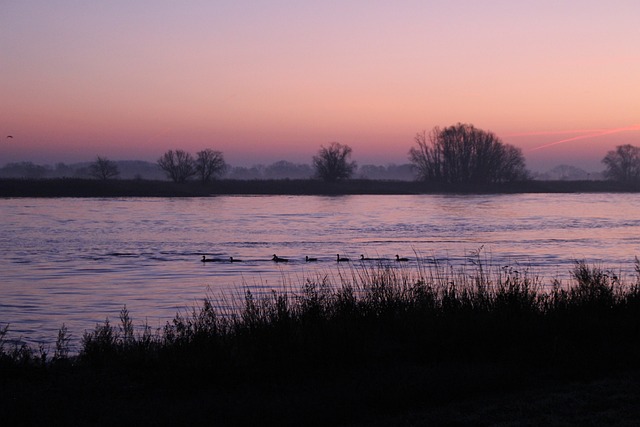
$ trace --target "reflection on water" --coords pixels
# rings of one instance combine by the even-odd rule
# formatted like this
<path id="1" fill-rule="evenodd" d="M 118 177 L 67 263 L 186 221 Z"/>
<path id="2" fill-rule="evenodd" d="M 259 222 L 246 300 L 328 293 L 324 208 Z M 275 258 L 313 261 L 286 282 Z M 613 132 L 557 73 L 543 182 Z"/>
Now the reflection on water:
<path id="1" fill-rule="evenodd" d="M 631 273 L 634 257 L 640 253 L 640 198 L 632 194 L 583 194 L 567 195 L 529 194 L 519 195 L 449 196 L 294 196 L 122 199 L 0 199 L 0 240 L 2 280 L 0 284 L 0 326 L 10 322 L 11 334 L 32 342 L 55 340 L 58 329 L 64 322 L 76 339 L 107 316 L 116 322 L 121 308 L 126 304 L 137 324 L 147 321 L 152 326 L 161 326 L 178 312 L 192 308 L 205 296 L 235 298 L 247 287 L 258 293 L 276 288 L 296 289 L 305 279 L 337 273 L 336 253 L 349 257 L 358 265 L 360 256 L 388 259 L 393 266 L 396 253 L 411 259 L 405 268 L 415 267 L 419 257 L 426 266 L 434 259 L 460 266 L 470 263 L 470 254 L 483 247 L 482 258 L 496 266 L 518 266 L 546 278 L 565 277 L 576 259 Z M 272 262 L 273 254 L 291 259 L 287 264 Z M 200 263 L 202 255 L 223 261 Z M 304 256 L 319 258 L 317 262 L 307 263 Z M 230 256 L 244 261 L 237 263 L 228 262 Z"/>

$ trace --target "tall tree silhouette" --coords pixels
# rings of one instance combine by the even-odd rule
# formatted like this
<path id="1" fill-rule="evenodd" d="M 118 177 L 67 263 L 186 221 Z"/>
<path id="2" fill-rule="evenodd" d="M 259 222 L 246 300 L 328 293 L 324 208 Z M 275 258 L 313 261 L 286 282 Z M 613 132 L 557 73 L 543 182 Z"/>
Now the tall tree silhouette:
<path id="1" fill-rule="evenodd" d="M 608 152 L 602 161 L 606 167 L 604 175 L 609 179 L 627 183 L 637 182 L 640 181 L 640 147 L 627 144 L 618 146 L 615 149 Z"/>
<path id="2" fill-rule="evenodd" d="M 411 148 L 409 152 L 409 159 L 418 173 L 418 180 L 456 184 L 467 183 L 475 183 L 480 184 L 515 181 L 527 179 L 528 175 L 525 166 L 525 161 L 520 149 L 504 143 L 492 133 L 476 128 L 470 124 L 459 123 L 442 129 L 436 126 L 428 135 L 426 132 L 418 133 L 415 138 L 416 146 Z"/>
<path id="3" fill-rule="evenodd" d="M 120 174 L 120 172 L 116 163 L 107 159 L 106 157 L 97 156 L 96 160 L 89 166 L 89 174 L 94 177 L 98 179 L 105 180 L 116 177 Z"/>
<path id="4" fill-rule="evenodd" d="M 211 149 L 204 149 L 206 150 L 199 151 L 195 160 L 195 165 L 196 173 L 203 185 L 211 180 L 223 174 L 227 168 L 223 155 L 220 151 L 215 151 Z"/>
<path id="5" fill-rule="evenodd" d="M 333 141 L 328 147 L 321 146 L 320 150 L 318 151 L 317 155 L 313 156 L 313 165 L 316 177 L 322 179 L 327 182 L 333 182 L 351 177 L 357 167 L 356 161 L 349 161 L 352 151 L 351 147 Z"/>
<path id="6" fill-rule="evenodd" d="M 197 174 L 195 162 L 191 154 L 182 150 L 169 150 L 160 157 L 157 162 L 161 169 L 165 171 L 170 179 L 177 183 L 181 183 L 196 175 Z"/>

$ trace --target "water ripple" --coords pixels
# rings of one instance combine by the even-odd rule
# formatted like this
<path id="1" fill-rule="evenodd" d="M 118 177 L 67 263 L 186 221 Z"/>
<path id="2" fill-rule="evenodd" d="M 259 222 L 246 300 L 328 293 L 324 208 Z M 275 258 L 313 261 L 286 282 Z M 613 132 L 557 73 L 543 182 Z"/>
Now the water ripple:
<path id="1" fill-rule="evenodd" d="M 640 254 L 640 200 L 633 194 L 576 195 L 380 196 L 318 197 L 313 196 L 225 197 L 190 199 L 0 199 L 0 240 L 2 281 L 0 285 L 0 326 L 10 322 L 10 333 L 30 342 L 54 342 L 59 327 L 65 322 L 77 343 L 83 332 L 108 317 L 116 320 L 125 304 L 136 322 L 160 326 L 178 312 L 198 304 L 207 295 L 212 295 L 223 305 L 229 307 L 224 297 L 240 298 L 245 289 L 263 295 L 276 288 L 297 291 L 307 278 L 332 277 L 367 265 L 359 261 L 360 255 L 384 259 L 383 265 L 396 266 L 395 254 L 412 259 L 401 268 L 411 269 L 450 266 L 457 268 L 473 267 L 480 250 L 481 261 L 496 266 L 508 266 L 550 279 L 567 277 L 576 259 L 583 259 L 633 275 L 634 257 Z M 335 259 L 337 253 L 351 258 L 349 265 L 339 265 Z M 274 253 L 291 261 L 278 265 L 270 260 Z M 202 255 L 222 260 L 214 263 L 200 263 Z M 316 263 L 305 263 L 305 255 L 319 259 Z M 243 263 L 229 263 L 229 257 L 243 259 Z"/>

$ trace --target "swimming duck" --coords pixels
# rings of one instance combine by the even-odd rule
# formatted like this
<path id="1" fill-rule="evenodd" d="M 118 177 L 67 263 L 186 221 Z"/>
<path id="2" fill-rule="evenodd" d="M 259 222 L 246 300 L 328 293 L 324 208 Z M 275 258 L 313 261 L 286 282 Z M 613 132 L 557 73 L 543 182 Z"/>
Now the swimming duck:
<path id="1" fill-rule="evenodd" d="M 279 257 L 275 254 L 274 253 L 272 260 L 277 263 L 282 262 L 287 262 L 290 260 L 283 258 Z"/>
<path id="2" fill-rule="evenodd" d="M 316 258 L 312 258 L 308 256 L 305 256 L 305 261 L 308 262 L 315 262 L 319 260 Z"/>
<path id="3" fill-rule="evenodd" d="M 399 257 L 400 256 L 396 254 L 395 257 L 396 255 L 396 261 L 403 262 L 409 261 L 409 259 L 408 258 L 404 258 L 403 256 L 403 258 Z"/>
<path id="4" fill-rule="evenodd" d="M 350 261 L 350 259 L 345 257 L 341 257 L 339 256 L 341 255 L 337 254 L 337 262 L 346 262 Z"/>

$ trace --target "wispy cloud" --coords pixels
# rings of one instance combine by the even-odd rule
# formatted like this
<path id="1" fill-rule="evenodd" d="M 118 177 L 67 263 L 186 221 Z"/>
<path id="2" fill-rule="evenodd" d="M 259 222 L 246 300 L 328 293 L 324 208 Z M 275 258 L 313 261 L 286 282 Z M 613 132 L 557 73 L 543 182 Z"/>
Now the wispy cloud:
<path id="1" fill-rule="evenodd" d="M 566 130 L 560 131 L 538 132 L 521 133 L 506 135 L 509 137 L 535 136 L 552 135 L 575 135 L 575 136 L 570 137 L 548 143 L 531 148 L 527 151 L 535 151 L 547 148 L 568 142 L 584 139 L 594 138 L 602 136 L 631 131 L 640 131 L 640 125 L 632 125 L 624 127 L 603 129 L 588 129 Z"/>

